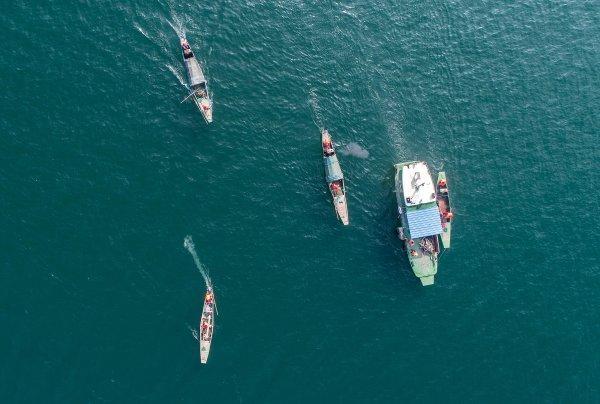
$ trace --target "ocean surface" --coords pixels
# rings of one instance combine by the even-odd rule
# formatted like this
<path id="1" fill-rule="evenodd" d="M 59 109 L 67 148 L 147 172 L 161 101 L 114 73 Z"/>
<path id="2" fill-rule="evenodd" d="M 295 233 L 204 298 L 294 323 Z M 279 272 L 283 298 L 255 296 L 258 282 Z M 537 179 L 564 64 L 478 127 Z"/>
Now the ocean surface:
<path id="1" fill-rule="evenodd" d="M 597 0 L 504 1 L 214 1 L 6 1 L 0 14 L 0 331 L 0 400 L 4 403 L 265 403 L 520 402 L 600 403 L 600 205 L 600 119 L 600 4 Z M 392 164 L 415 159 L 428 161 L 433 170 L 446 170 L 455 209 L 452 248 L 442 256 L 435 286 L 423 288 L 411 271 L 394 232 L 396 221 Z M 336 219 L 324 180 L 318 128 L 327 126 L 338 146 L 349 193 L 350 227 L 343 227 Z M 204 65 L 214 99 L 214 124 L 206 125 L 193 103 L 179 103 L 187 95 L 177 33 L 184 32 Z M 214 282 L 219 309 L 209 364 L 200 366 L 196 334 L 205 285 L 190 253 L 183 246 L 185 236 L 193 237 L 196 254 Z"/>

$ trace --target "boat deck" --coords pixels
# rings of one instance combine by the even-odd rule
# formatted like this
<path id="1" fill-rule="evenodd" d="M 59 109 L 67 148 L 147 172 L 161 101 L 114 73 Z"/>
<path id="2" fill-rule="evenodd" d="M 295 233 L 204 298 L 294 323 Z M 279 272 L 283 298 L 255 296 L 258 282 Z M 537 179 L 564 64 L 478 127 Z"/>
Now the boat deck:
<path id="1" fill-rule="evenodd" d="M 447 202 L 447 198 L 443 197 L 439 197 L 438 199 L 438 203 L 439 209 L 441 213 L 444 213 L 449 211 L 448 203 Z"/>

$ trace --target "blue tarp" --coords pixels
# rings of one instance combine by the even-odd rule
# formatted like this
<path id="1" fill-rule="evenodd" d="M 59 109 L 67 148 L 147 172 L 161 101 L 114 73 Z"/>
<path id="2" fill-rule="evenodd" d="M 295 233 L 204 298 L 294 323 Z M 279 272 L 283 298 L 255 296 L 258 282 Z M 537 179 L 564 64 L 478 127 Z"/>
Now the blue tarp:
<path id="1" fill-rule="evenodd" d="M 413 239 L 442 233 L 441 219 L 439 210 L 437 205 L 432 207 L 424 209 L 412 209 L 407 211 L 406 213 L 410 235 Z"/>
<path id="2" fill-rule="evenodd" d="M 333 155 L 334 156 L 326 157 L 324 159 L 326 175 L 326 179 L 328 183 L 338 180 L 343 179 L 343 175 L 338 161 L 337 156 Z"/>

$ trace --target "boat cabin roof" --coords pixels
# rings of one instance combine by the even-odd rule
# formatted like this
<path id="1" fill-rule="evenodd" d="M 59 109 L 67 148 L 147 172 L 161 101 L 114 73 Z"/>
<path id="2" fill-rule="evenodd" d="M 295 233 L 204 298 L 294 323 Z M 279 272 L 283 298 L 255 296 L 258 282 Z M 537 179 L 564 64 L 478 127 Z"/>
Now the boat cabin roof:
<path id="1" fill-rule="evenodd" d="M 437 206 L 435 204 L 432 206 L 420 206 L 406 211 L 406 215 L 408 222 L 410 237 L 414 239 L 424 237 L 441 234 L 443 230 L 441 224 L 440 214 Z"/>
<path id="2" fill-rule="evenodd" d="M 435 201 L 435 187 L 430 174 L 426 162 L 415 162 L 404 165 L 402 171 L 402 180 L 403 192 L 406 206 L 415 206 Z"/>

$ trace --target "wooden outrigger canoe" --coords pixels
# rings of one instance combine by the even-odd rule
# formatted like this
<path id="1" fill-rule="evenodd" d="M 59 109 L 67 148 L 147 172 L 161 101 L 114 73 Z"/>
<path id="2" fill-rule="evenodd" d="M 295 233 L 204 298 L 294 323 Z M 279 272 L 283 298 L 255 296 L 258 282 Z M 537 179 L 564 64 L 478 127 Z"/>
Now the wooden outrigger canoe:
<path id="1" fill-rule="evenodd" d="M 333 202 L 337 217 L 341 220 L 344 225 L 348 225 L 349 223 L 348 210 L 346 198 L 346 192 L 344 179 L 335 150 L 334 146 L 328 131 L 324 128 L 322 131 L 322 150 L 326 176 L 326 180 L 328 187 L 333 199 Z"/>
<path id="2" fill-rule="evenodd" d="M 214 318 L 216 311 L 216 305 L 212 288 L 210 285 L 205 293 L 203 309 L 200 321 L 199 330 L 200 360 L 202 364 L 207 363 L 214 331 Z"/>
<path id="3" fill-rule="evenodd" d="M 207 123 L 211 123 L 213 119 L 213 107 L 208 88 L 208 84 L 201 67 L 197 59 L 192 51 L 186 38 L 183 36 L 179 38 L 182 50 L 182 54 L 188 77 L 189 85 L 191 92 L 182 102 L 192 97 L 192 99 L 199 109 Z"/>
<path id="4" fill-rule="evenodd" d="M 453 215 L 451 209 L 448 185 L 445 173 L 443 171 L 438 173 L 436 186 L 437 200 L 442 222 L 443 231 L 440 236 L 444 248 L 449 249 L 451 245 L 451 231 Z"/>

